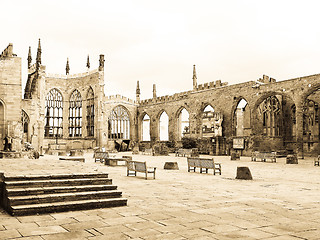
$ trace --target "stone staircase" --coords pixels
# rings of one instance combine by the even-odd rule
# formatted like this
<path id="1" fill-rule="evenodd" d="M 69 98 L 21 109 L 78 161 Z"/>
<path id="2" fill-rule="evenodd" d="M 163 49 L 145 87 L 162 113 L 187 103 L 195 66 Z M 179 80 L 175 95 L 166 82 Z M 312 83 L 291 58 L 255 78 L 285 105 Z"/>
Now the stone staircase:
<path id="1" fill-rule="evenodd" d="M 108 178 L 108 174 L 102 173 L 96 173 L 92 174 L 74 174 L 44 175 L 16 176 L 7 177 L 2 176 L 2 185 L 1 204 L 6 211 L 12 215 L 27 215 L 45 213 L 90 209 L 112 207 L 123 206 L 127 206 L 127 199 L 121 197 L 123 192 L 118 191 L 116 186 L 112 185 L 112 180 Z"/>

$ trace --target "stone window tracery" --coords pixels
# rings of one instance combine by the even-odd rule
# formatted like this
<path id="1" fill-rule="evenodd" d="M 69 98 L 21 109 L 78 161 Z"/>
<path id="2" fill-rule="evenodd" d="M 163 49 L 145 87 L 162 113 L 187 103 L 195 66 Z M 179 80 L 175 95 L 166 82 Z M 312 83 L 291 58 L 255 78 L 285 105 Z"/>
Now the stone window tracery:
<path id="1" fill-rule="evenodd" d="M 262 102 L 260 106 L 260 110 L 262 115 L 263 127 L 263 134 L 269 136 L 280 136 L 281 120 L 281 115 L 280 117 L 281 111 L 281 106 L 279 101 L 277 97 L 275 96 L 272 96 L 268 97 Z"/>
<path id="2" fill-rule="evenodd" d="M 82 100 L 80 92 L 78 90 L 74 90 L 71 95 L 69 101 L 69 137 L 81 137 L 82 135 Z"/>
<path id="3" fill-rule="evenodd" d="M 109 128 L 109 139 L 130 139 L 130 120 L 129 115 L 126 109 L 122 106 L 116 106 L 112 111 L 110 115 L 108 120 Z"/>
<path id="4" fill-rule="evenodd" d="M 53 89 L 51 90 L 50 90 L 46 97 L 45 102 L 46 107 L 45 108 L 45 114 L 46 112 L 45 121 L 45 128 L 44 126 L 45 133 L 45 137 L 54 137 L 61 138 L 63 133 L 63 101 L 62 94 L 57 89 Z"/>
<path id="5" fill-rule="evenodd" d="M 87 98 L 87 107 L 86 105 L 87 111 L 86 117 L 87 119 L 87 136 L 94 136 L 94 116 L 95 118 L 94 109 L 94 93 L 92 88 L 90 87 L 88 91 Z"/>

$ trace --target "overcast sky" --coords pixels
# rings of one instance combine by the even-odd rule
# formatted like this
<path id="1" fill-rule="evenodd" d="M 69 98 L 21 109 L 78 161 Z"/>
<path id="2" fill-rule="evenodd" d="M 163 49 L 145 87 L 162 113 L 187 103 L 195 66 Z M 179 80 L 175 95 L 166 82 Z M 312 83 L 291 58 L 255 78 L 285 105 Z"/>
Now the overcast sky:
<path id="1" fill-rule="evenodd" d="M 180 92 L 192 89 L 192 65 L 196 64 L 198 84 L 218 80 L 232 84 L 259 79 L 264 73 L 277 81 L 320 73 L 320 1 L 270 0 L 266 1 L 250 0 L 199 0 L 195 1 L 181 0 L 154 0 L 70 1 L 0 0 L 0 53 L 9 43 L 13 43 L 15 53 L 22 58 L 23 84 L 26 80 L 28 46 L 32 46 L 32 56 L 35 61 L 38 38 L 41 38 L 42 50 L 42 64 L 46 66 L 48 73 L 65 73 L 66 60 L 68 56 L 70 64 L 70 74 L 85 72 L 87 55 L 90 54 L 91 70 L 98 67 L 99 54 L 105 54 L 105 73 L 106 95 L 119 94 L 135 99 L 136 81 L 140 79 L 141 99 L 152 98 L 152 84 L 156 84 L 158 96 Z"/>

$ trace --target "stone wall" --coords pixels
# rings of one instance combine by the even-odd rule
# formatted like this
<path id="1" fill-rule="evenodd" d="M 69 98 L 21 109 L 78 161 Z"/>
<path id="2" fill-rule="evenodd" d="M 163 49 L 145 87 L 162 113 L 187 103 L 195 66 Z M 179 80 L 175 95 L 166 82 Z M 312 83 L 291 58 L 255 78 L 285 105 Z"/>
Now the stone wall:
<path id="1" fill-rule="evenodd" d="M 0 101 L 1 105 L 0 128 L 0 150 L 3 150 L 3 140 L 6 136 L 10 138 L 9 142 L 12 142 L 12 150 L 17 151 L 21 151 L 21 140 L 22 136 L 21 119 L 21 98 L 22 94 L 21 83 L 21 58 L 17 57 L 13 52 L 13 48 L 12 44 L 8 44 L 10 45 L 4 50 L 0 56 Z"/>

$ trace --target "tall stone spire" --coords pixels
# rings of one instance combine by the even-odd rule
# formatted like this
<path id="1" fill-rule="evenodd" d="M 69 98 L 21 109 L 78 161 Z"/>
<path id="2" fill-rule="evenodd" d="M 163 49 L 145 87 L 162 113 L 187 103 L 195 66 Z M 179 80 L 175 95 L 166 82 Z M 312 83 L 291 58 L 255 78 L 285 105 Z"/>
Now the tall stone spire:
<path id="1" fill-rule="evenodd" d="M 196 67 L 195 66 L 197 65 L 193 65 L 193 89 L 195 90 L 197 87 L 197 80 L 196 71 Z"/>
<path id="2" fill-rule="evenodd" d="M 86 66 L 89 72 L 90 67 L 89 54 L 87 58 L 87 62 Z"/>
<path id="3" fill-rule="evenodd" d="M 139 80 L 137 81 L 136 94 L 136 101 L 139 102 L 140 102 L 140 93 Z"/>
<path id="4" fill-rule="evenodd" d="M 37 69 L 40 67 L 41 63 L 41 52 L 42 54 L 41 48 L 40 37 L 39 39 L 38 46 L 36 59 L 36 63 Z"/>
<path id="5" fill-rule="evenodd" d="M 156 92 L 156 84 L 153 84 L 153 98 L 156 98 L 157 97 Z"/>
<path id="6" fill-rule="evenodd" d="M 28 59 L 27 57 L 28 65 L 28 69 L 30 69 L 32 60 L 31 52 L 31 48 L 29 45 Z"/>
<path id="7" fill-rule="evenodd" d="M 105 60 L 104 59 L 104 55 L 101 54 L 99 57 L 99 71 L 103 71 L 104 69 L 104 64 Z"/>
<path id="8" fill-rule="evenodd" d="M 69 60 L 67 57 L 66 70 L 66 75 L 68 75 L 70 70 L 69 64 Z"/>

